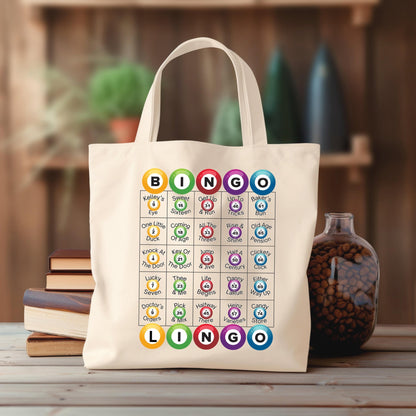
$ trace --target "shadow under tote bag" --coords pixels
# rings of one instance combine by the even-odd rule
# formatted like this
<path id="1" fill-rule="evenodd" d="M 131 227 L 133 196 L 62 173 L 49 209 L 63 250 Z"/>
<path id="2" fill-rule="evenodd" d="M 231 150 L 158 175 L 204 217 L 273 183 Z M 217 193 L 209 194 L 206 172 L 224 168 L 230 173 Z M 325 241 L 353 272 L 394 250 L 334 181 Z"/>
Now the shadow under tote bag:
<path id="1" fill-rule="evenodd" d="M 172 52 L 158 70 L 146 101 L 135 142 L 124 144 L 94 144 L 89 147 L 91 258 L 96 286 L 92 300 L 87 338 L 83 353 L 85 366 L 93 369 L 186 367 L 275 371 L 306 371 L 310 329 L 309 301 L 306 273 L 316 221 L 319 146 L 315 144 L 267 144 L 262 105 L 255 77 L 246 63 L 233 52 L 217 41 L 207 38 L 196 38 L 183 43 Z M 237 80 L 243 142 L 243 147 L 229 147 L 193 141 L 156 142 L 159 126 L 161 79 L 163 68 L 175 57 L 203 48 L 219 48 L 232 60 Z"/>

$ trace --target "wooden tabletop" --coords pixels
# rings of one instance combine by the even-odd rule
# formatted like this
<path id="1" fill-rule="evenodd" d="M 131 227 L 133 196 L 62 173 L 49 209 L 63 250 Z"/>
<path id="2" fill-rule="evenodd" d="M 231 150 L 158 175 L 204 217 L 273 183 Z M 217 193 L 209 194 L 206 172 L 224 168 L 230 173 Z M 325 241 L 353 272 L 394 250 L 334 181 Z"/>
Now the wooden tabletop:
<path id="1" fill-rule="evenodd" d="M 221 414 L 244 416 L 273 414 L 292 415 L 412 415 L 416 415 L 416 326 L 379 326 L 361 354 L 347 357 L 310 357 L 308 373 L 272 373 L 210 370 L 158 370 L 94 371 L 84 369 L 81 357 L 59 357 L 31 358 L 26 355 L 25 341 L 28 334 L 22 324 L 2 323 L 0 327 L 0 403 L 0 414 L 27 415 L 63 415 L 76 414 L 99 415 L 144 414 L 153 416 L 161 414 L 210 416 Z M 138 412 L 137 405 L 142 411 Z"/>

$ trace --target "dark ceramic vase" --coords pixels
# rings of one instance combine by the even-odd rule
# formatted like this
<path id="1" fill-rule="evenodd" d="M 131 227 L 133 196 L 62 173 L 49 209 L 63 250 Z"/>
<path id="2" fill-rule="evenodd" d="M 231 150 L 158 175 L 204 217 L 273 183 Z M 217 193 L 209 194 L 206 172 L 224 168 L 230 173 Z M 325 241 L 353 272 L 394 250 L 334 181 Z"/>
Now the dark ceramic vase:
<path id="1" fill-rule="evenodd" d="M 322 45 L 318 48 L 310 74 L 306 109 L 305 126 L 305 135 L 308 142 L 320 144 L 322 153 L 339 152 L 343 152 L 349 150 L 349 136 L 347 127 L 345 105 L 341 85 L 335 63 L 327 46 Z"/>

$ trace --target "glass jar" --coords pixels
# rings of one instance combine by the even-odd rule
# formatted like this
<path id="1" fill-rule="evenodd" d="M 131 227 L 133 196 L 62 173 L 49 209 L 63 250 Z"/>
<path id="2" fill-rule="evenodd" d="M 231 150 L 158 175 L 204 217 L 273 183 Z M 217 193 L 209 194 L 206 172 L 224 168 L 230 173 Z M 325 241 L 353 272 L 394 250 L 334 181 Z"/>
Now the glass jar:
<path id="1" fill-rule="evenodd" d="M 311 345 L 314 351 L 320 352 L 343 353 L 351 353 L 359 349 L 371 336 L 375 325 L 378 299 L 379 263 L 376 253 L 370 244 L 354 233 L 353 215 L 349 213 L 326 213 L 326 224 L 324 232 L 314 238 L 313 247 L 307 273 L 309 285 L 312 326 L 311 335 Z"/>

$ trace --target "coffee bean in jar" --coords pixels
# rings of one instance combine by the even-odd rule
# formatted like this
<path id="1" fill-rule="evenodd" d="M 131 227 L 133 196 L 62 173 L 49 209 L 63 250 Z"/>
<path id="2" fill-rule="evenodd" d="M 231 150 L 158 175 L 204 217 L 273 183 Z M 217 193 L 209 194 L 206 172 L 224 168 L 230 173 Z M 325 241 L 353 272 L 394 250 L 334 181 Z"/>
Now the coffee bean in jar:
<path id="1" fill-rule="evenodd" d="M 311 335 L 311 345 L 314 351 L 319 352 L 342 353 L 351 353 L 357 351 L 371 336 L 375 326 L 377 309 L 379 272 L 379 263 L 376 253 L 370 244 L 354 233 L 353 215 L 349 213 L 327 213 L 325 229 L 323 233 L 315 237 L 307 273 L 309 285 L 312 326 Z"/>

